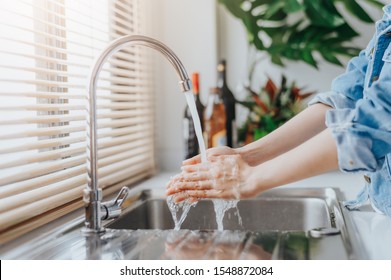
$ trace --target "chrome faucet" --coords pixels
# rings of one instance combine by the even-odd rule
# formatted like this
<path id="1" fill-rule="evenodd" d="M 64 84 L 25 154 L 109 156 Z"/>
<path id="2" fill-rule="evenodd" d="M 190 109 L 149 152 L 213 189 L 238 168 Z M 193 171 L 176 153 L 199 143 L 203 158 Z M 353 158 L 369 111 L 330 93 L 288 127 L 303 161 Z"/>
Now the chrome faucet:
<path id="1" fill-rule="evenodd" d="M 85 226 L 83 230 L 86 235 L 91 234 L 102 233 L 106 230 L 101 226 L 101 220 L 118 217 L 121 212 L 121 204 L 126 198 L 128 191 L 127 187 L 122 188 L 116 199 L 102 204 L 102 191 L 99 187 L 98 181 L 97 152 L 97 122 L 96 87 L 100 72 L 105 62 L 116 52 L 127 46 L 136 45 L 149 47 L 158 51 L 170 62 L 175 69 L 178 75 L 180 88 L 183 93 L 191 89 L 191 84 L 186 71 L 181 62 L 171 49 L 159 41 L 145 36 L 137 35 L 128 35 L 119 38 L 111 42 L 101 53 L 95 61 L 89 75 L 87 114 L 87 172 L 88 178 L 87 186 L 84 191 L 83 198 L 85 205 Z"/>

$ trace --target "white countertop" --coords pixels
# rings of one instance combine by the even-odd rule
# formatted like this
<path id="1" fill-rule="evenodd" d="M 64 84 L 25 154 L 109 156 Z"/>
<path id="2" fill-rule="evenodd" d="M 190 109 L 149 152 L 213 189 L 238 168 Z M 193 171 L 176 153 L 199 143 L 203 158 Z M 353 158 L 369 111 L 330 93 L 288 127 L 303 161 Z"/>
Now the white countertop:
<path id="1" fill-rule="evenodd" d="M 365 249 L 370 259 L 391 259 L 391 218 L 377 213 L 369 205 L 363 207 L 358 211 L 351 211 L 349 212 L 356 226 Z M 283 186 L 280 188 L 299 187 L 332 187 L 339 188 L 344 195 L 346 199 L 353 199 L 360 190 L 364 183 L 363 174 L 350 174 L 339 172 L 332 172 Z M 174 174 L 175 173 L 160 173 L 139 185 L 144 186 L 165 190 L 165 185 Z"/>

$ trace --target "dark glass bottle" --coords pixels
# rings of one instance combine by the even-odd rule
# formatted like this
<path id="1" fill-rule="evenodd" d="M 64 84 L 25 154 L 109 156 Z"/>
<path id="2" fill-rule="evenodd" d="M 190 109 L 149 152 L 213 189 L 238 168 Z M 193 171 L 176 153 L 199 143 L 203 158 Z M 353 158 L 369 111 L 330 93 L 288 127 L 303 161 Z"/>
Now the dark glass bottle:
<path id="1" fill-rule="evenodd" d="M 218 81 L 217 85 L 220 90 L 222 99 L 225 107 L 226 117 L 227 144 L 227 146 L 231 147 L 235 147 L 237 142 L 236 116 L 236 112 L 235 108 L 236 100 L 232 92 L 228 86 L 226 76 L 226 60 L 221 60 L 217 67 L 218 75 Z"/>
<path id="2" fill-rule="evenodd" d="M 190 110 L 189 106 L 186 106 L 183 121 L 183 135 L 185 143 L 185 159 L 190 158 L 199 154 L 199 146 L 195 131 L 194 124 Z M 202 130 L 204 129 L 203 118 L 204 110 L 204 106 L 200 100 L 199 79 L 199 73 L 192 73 L 192 83 L 193 93 L 195 100 L 196 107 L 200 121 Z"/>

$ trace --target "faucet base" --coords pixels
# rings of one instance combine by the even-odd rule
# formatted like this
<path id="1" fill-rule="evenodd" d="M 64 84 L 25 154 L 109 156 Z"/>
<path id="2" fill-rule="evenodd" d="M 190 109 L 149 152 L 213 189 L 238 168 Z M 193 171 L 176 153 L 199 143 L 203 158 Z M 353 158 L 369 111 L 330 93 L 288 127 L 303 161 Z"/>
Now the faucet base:
<path id="1" fill-rule="evenodd" d="M 92 229 L 85 227 L 81 229 L 81 232 L 83 236 L 87 236 L 102 235 L 106 232 L 106 229 L 103 227 L 102 227 L 98 229 Z"/>

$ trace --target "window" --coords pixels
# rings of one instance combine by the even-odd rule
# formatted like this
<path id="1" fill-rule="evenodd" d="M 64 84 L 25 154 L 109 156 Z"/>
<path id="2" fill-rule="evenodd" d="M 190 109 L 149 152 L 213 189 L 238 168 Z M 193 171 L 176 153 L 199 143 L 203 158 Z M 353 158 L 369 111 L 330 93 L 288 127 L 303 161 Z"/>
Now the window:
<path id="1" fill-rule="evenodd" d="M 18 0 L 10 1 L 0 0 L 2 7 L 0 13 L 0 130 L 0 244 L 83 206 L 82 192 L 86 184 L 86 94 L 87 76 L 94 59 L 108 42 L 122 35 L 143 33 L 145 8 L 142 0 L 80 0 L 76 1 L 54 0 Z M 151 71 L 145 49 L 132 47 L 115 54 L 104 66 L 98 86 L 98 128 L 99 184 L 105 195 L 115 192 L 123 186 L 149 176 L 154 171 L 153 121 L 152 88 L 149 83 Z"/>

